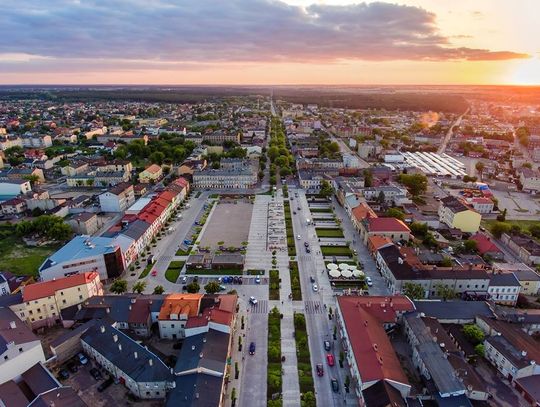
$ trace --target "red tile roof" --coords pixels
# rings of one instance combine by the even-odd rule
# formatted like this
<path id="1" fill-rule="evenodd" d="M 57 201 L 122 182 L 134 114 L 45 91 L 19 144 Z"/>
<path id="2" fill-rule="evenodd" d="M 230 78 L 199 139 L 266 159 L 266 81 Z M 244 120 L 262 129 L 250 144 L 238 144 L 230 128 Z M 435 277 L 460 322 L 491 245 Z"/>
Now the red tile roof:
<path id="1" fill-rule="evenodd" d="M 96 272 L 86 272 L 88 273 L 79 274 L 55 280 L 26 285 L 23 290 L 23 300 L 26 302 L 54 295 L 56 291 L 86 284 L 98 279 L 99 281 L 99 274 Z"/>
<path id="2" fill-rule="evenodd" d="M 486 253 L 493 252 L 497 253 L 502 251 L 493 243 L 489 237 L 482 233 L 478 233 L 473 236 L 469 239 L 476 241 L 477 245 L 478 252 L 482 255 Z"/>
<path id="3" fill-rule="evenodd" d="M 402 221 L 395 218 L 388 217 L 384 218 L 368 218 L 368 228 L 369 232 L 410 232 L 409 227 Z"/>
<path id="4" fill-rule="evenodd" d="M 378 318 L 381 309 L 380 304 L 388 304 L 380 301 L 378 305 L 365 306 L 359 305 L 357 299 L 363 297 L 349 297 L 343 296 L 338 298 L 339 307 L 351 345 L 362 382 L 369 382 L 381 380 L 390 380 L 408 385 L 408 380 L 404 372 L 383 326 L 386 319 L 391 319 L 386 322 L 395 322 L 395 313 L 386 311 L 388 315 L 384 315 L 382 320 Z M 409 299 L 400 299 L 395 302 L 402 308 L 407 302 L 411 305 L 405 307 L 415 309 Z"/>
<path id="5" fill-rule="evenodd" d="M 378 218 L 377 217 L 377 216 L 373 210 L 367 204 L 363 203 L 360 204 L 360 205 L 352 209 L 352 213 L 353 217 L 359 221 L 361 221 L 368 217 Z"/>

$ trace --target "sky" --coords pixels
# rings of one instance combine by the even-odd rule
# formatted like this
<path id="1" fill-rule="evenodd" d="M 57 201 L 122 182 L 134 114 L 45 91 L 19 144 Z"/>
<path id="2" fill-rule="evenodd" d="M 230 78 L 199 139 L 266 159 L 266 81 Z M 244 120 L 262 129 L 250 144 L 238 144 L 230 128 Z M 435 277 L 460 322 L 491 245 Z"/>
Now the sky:
<path id="1" fill-rule="evenodd" d="M 540 84 L 540 24 L 535 20 L 540 13 L 540 0 L 399 0 L 353 2 L 343 0 L 16 0 L 3 0 L 0 16 L 0 84 L 243 84 L 247 85 L 310 84 Z"/>

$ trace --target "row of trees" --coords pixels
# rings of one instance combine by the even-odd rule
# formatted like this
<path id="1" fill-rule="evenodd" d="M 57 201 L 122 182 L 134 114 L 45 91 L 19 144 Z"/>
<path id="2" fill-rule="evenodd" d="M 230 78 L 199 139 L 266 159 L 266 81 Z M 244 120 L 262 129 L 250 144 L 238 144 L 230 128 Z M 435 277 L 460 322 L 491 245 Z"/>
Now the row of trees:
<path id="1" fill-rule="evenodd" d="M 70 226 L 64 222 L 62 218 L 52 215 L 42 215 L 31 221 L 24 220 L 18 223 L 15 227 L 16 234 L 21 237 L 27 237 L 36 234 L 51 240 L 60 241 L 66 240 L 73 234 Z"/>
<path id="2" fill-rule="evenodd" d="M 153 163 L 161 165 L 168 164 L 180 163 L 186 159 L 191 153 L 195 147 L 195 143 L 191 141 L 186 141 L 184 137 L 175 133 L 162 133 L 159 138 L 150 140 L 147 144 L 142 140 L 135 140 L 127 144 L 118 147 L 114 154 L 116 158 L 123 159 L 129 158 L 135 161 L 143 161 L 147 160 Z"/>
<path id="3" fill-rule="evenodd" d="M 126 280 L 122 279 L 118 279 L 113 282 L 111 286 L 110 291 L 116 294 L 122 294 L 128 292 L 128 284 Z M 216 281 L 212 281 L 204 286 L 205 291 L 209 294 L 213 294 L 217 293 L 221 291 L 221 286 Z M 145 290 L 147 286 L 147 281 L 139 281 L 134 284 L 132 291 L 133 293 L 142 294 Z M 197 282 L 193 282 L 188 284 L 186 288 L 189 293 L 196 293 L 200 291 L 200 286 Z M 165 293 L 165 287 L 159 285 L 154 288 L 153 293 L 159 295 Z"/>

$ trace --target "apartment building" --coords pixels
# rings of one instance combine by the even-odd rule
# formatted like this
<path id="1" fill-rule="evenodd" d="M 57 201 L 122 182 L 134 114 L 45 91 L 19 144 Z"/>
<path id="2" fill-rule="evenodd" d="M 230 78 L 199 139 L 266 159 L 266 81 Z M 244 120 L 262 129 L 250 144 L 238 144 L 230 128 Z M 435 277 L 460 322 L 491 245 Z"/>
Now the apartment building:
<path id="1" fill-rule="evenodd" d="M 162 167 L 156 164 L 152 164 L 144 170 L 139 174 L 139 182 L 144 183 L 153 183 L 158 181 L 163 176 L 163 172 Z"/>
<path id="2" fill-rule="evenodd" d="M 135 194 L 133 185 L 126 183 L 120 183 L 99 196 L 100 207 L 103 212 L 122 212 L 126 210 L 135 202 Z"/>
<path id="3" fill-rule="evenodd" d="M 440 222 L 445 223 L 448 227 L 458 229 L 463 232 L 472 233 L 476 233 L 480 226 L 481 218 L 481 214 L 472 209 L 461 200 L 452 196 L 441 199 L 438 213 Z"/>

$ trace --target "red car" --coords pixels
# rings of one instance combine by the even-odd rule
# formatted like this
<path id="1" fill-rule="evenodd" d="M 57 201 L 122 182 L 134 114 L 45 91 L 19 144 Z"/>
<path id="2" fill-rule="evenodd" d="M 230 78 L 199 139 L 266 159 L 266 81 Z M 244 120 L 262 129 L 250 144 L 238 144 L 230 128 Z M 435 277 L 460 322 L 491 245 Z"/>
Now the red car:
<path id="1" fill-rule="evenodd" d="M 151 276 L 156 276 L 157 275 L 157 271 L 155 269 L 151 272 Z"/>
<path id="2" fill-rule="evenodd" d="M 334 357 L 332 354 L 327 354 L 326 358 L 327 358 L 328 365 L 330 366 L 334 366 L 335 362 Z"/>
<path id="3" fill-rule="evenodd" d="M 317 364 L 316 367 L 316 371 L 318 376 L 320 377 L 324 375 L 324 371 L 323 366 L 322 364 Z"/>

